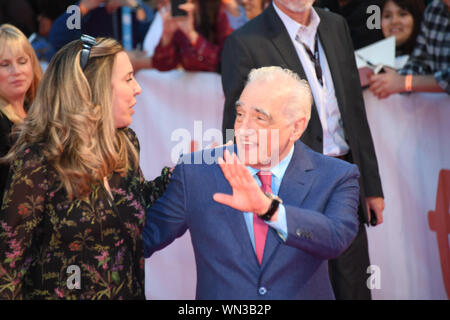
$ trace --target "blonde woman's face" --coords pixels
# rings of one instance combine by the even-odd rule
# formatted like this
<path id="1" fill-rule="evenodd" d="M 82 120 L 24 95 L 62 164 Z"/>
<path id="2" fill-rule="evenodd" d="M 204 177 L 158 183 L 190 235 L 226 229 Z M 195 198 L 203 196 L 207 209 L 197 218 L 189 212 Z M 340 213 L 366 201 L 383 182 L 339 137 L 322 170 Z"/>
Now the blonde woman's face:
<path id="1" fill-rule="evenodd" d="M 401 8 L 396 4 L 392 1 L 388 1 L 385 5 L 383 9 L 381 23 L 382 31 L 385 37 L 395 36 L 396 40 L 396 47 L 401 45 L 408 41 L 411 36 L 413 32 L 414 24 L 414 19 L 410 12 L 406 10 Z"/>
<path id="2" fill-rule="evenodd" d="M 24 99 L 27 92 L 31 85 L 33 78 L 33 70 L 30 57 L 24 51 L 19 51 L 15 53 L 8 49 L 3 49 L 0 55 L 0 95 L 9 102 L 19 101 Z"/>
<path id="3" fill-rule="evenodd" d="M 133 108 L 136 103 L 136 96 L 141 93 L 141 88 L 134 77 L 134 71 L 128 56 L 124 51 L 117 53 L 116 55 L 112 72 L 112 97 L 113 115 L 116 128 L 121 128 L 129 126 L 132 121 L 132 116 L 134 112 Z"/>

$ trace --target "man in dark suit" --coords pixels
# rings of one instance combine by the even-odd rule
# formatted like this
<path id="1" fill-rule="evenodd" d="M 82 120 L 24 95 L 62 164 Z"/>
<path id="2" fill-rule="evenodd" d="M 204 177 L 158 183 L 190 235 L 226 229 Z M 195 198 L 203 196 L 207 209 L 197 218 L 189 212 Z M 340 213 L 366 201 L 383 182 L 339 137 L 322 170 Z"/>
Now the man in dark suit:
<path id="1" fill-rule="evenodd" d="M 317 153 L 298 140 L 306 128 L 310 115 L 312 99 L 308 84 L 291 71 L 277 67 L 269 67 L 252 71 L 249 81 L 236 105 L 238 116 L 235 123 L 237 145 L 207 150 L 184 156 L 176 167 L 166 192 L 147 212 L 146 225 L 143 234 L 146 257 L 166 246 L 189 229 L 195 254 L 197 270 L 196 299 L 334 299 L 329 277 L 327 260 L 336 257 L 350 245 L 358 229 L 357 209 L 359 200 L 358 170 L 355 165 Z"/>
<path id="2" fill-rule="evenodd" d="M 366 117 L 365 109 L 348 26 L 341 16 L 311 6 L 314 0 L 275 0 L 263 13 L 229 36 L 225 44 L 222 59 L 222 82 L 226 100 L 224 109 L 223 128 L 225 136 L 227 129 L 232 129 L 235 116 L 234 103 L 241 93 L 248 73 L 253 68 L 275 65 L 290 69 L 299 74 L 301 78 L 307 79 L 315 99 L 309 124 L 301 140 L 313 150 L 357 164 L 361 172 L 360 185 L 360 193 L 361 205 L 359 211 L 360 224 L 358 235 L 349 249 L 337 259 L 330 261 L 330 274 L 336 299 L 371 299 L 370 291 L 366 284 L 369 262 L 367 238 L 364 224 L 376 218 L 378 224 L 382 223 L 384 206 L 383 195 L 374 148 Z"/>
<path id="3" fill-rule="evenodd" d="M 368 7 L 373 6 L 378 6 L 380 9 L 383 8 L 384 0 L 317 0 L 314 5 L 321 8 L 325 8 L 344 17 L 349 27 L 351 37 L 354 49 L 356 50 L 369 45 L 384 38 L 382 31 L 376 28 L 370 29 L 367 26 L 367 21 L 374 13 L 367 13 Z"/>

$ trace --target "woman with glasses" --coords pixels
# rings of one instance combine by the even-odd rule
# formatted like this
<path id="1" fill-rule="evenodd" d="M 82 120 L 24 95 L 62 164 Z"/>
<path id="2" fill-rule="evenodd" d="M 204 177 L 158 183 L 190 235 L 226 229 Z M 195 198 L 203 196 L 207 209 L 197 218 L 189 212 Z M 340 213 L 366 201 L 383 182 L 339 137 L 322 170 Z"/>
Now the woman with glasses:
<path id="1" fill-rule="evenodd" d="M 6 155 L 13 143 L 13 138 L 11 132 L 14 125 L 23 121 L 30 106 L 33 101 L 36 94 L 38 84 L 42 75 L 42 70 L 35 53 L 31 45 L 24 34 L 17 28 L 9 24 L 4 24 L 0 26 L 0 157 Z M 3 197 L 3 192 L 7 177 L 9 168 L 6 164 L 0 164 L 0 209 Z"/>
<path id="2" fill-rule="evenodd" d="M 146 207 L 162 194 L 169 180 L 169 169 L 164 169 L 162 176 L 151 182 L 145 181 L 139 166 L 139 143 L 135 134 L 129 127 L 137 95 L 142 91 L 134 77 L 132 66 L 127 55 L 119 43 L 112 39 L 83 37 L 66 45 L 52 59 L 42 79 L 35 101 L 19 131 L 18 140 L 4 159 L 10 163 L 11 171 L 0 216 L 0 299 L 144 299 L 144 259 L 141 234 L 144 223 Z"/>

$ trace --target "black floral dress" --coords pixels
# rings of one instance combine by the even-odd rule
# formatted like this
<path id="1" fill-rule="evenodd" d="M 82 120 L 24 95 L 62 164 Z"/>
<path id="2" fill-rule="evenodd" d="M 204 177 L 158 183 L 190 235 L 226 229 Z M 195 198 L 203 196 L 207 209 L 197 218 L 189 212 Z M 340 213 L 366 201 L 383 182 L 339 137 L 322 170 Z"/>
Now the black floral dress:
<path id="1" fill-rule="evenodd" d="M 69 201 L 64 188 L 57 189 L 60 181 L 55 170 L 47 164 L 40 150 L 39 144 L 26 149 L 22 157 L 18 157 L 11 166 L 12 176 L 5 191 L 4 203 L 0 211 L 0 299 L 144 299 L 144 268 L 143 247 L 141 235 L 145 220 L 145 209 L 155 201 L 164 191 L 170 179 L 170 169 L 164 168 L 161 176 L 153 181 L 145 181 L 141 171 L 130 168 L 125 177 L 115 173 L 108 178 L 113 200 L 102 185 L 95 186 L 87 199 Z M 138 140 L 133 131 L 127 127 L 126 133 L 139 151 Z"/>

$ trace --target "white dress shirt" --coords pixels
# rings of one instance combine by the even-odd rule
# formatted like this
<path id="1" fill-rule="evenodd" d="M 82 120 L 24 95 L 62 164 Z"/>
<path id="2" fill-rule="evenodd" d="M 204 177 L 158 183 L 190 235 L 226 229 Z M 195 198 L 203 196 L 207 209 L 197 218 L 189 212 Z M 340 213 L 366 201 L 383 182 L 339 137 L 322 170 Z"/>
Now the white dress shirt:
<path id="1" fill-rule="evenodd" d="M 323 131 L 323 154 L 330 156 L 338 156 L 347 154 L 349 150 L 348 144 L 346 143 L 341 116 L 335 94 L 334 86 L 326 56 L 319 39 L 318 46 L 320 61 L 323 77 L 323 88 L 320 84 L 316 76 L 314 65 L 302 44 L 295 40 L 298 35 L 302 42 L 314 53 L 315 42 L 315 38 L 320 21 L 320 18 L 314 9 L 311 7 L 310 21 L 309 25 L 305 26 L 300 24 L 285 14 L 273 3 L 275 10 L 281 19 L 287 30 L 304 70 L 313 95 L 314 100 L 320 119 Z"/>

